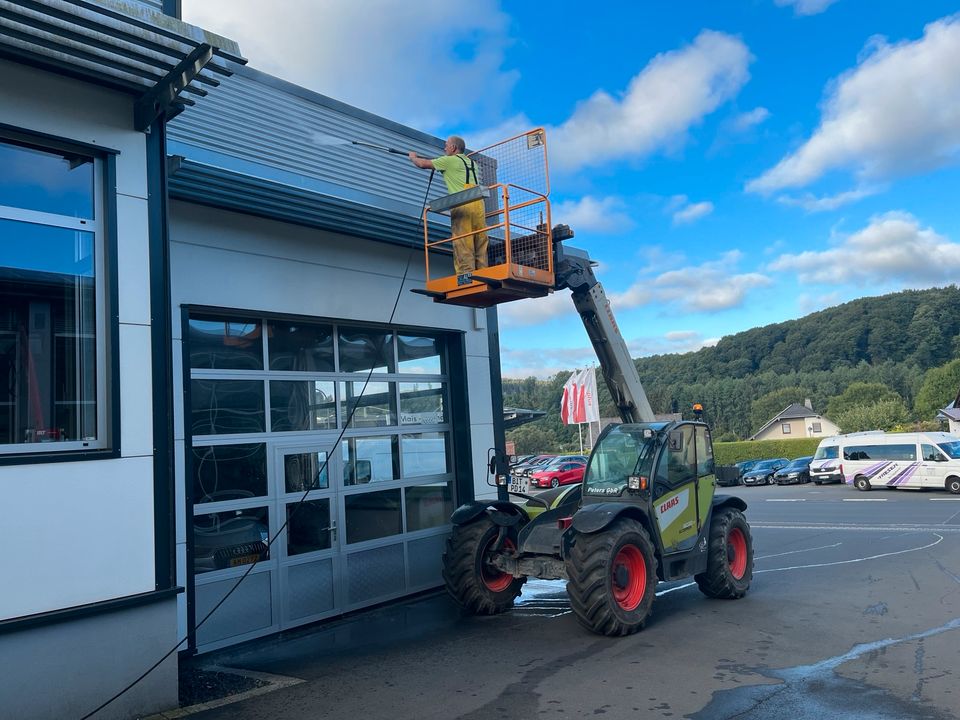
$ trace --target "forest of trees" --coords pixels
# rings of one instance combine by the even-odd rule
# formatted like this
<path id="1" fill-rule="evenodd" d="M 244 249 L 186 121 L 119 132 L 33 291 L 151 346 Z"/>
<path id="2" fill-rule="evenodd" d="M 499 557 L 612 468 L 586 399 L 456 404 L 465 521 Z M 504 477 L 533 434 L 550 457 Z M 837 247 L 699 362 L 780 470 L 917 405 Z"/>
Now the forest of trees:
<path id="1" fill-rule="evenodd" d="M 701 402 L 716 439 L 746 439 L 787 404 L 811 399 L 814 410 L 837 422 L 845 432 L 877 427 L 887 430 L 910 422 L 933 422 L 936 411 L 955 398 L 960 381 L 960 290 L 956 286 L 928 290 L 908 291 L 856 300 L 791 321 L 760 327 L 722 338 L 715 346 L 688 353 L 646 357 L 635 360 L 640 377 L 655 413 L 687 412 L 694 402 Z M 559 399 L 572 368 L 548 380 L 503 378 L 504 406 L 546 410 L 545 418 L 509 431 L 508 438 L 516 443 L 517 453 L 573 450 L 579 447 L 577 426 L 563 426 L 559 416 Z M 602 416 L 617 416 L 601 377 L 598 372 Z"/>

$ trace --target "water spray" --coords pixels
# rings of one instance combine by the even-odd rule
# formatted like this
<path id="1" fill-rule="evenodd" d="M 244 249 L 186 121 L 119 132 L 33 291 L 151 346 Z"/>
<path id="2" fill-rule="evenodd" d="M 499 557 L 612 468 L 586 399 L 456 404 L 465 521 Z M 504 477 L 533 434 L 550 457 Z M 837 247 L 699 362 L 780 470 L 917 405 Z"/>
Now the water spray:
<path id="1" fill-rule="evenodd" d="M 360 146 L 383 151 L 393 154 L 408 156 L 408 152 L 389 147 L 369 143 L 355 140 L 349 142 L 354 145 Z"/>

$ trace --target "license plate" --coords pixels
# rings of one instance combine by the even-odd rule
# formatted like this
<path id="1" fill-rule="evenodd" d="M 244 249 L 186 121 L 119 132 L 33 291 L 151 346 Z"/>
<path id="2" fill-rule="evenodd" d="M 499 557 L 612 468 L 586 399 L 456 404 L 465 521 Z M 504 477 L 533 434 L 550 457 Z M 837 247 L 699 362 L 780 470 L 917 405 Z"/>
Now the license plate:
<path id="1" fill-rule="evenodd" d="M 259 554 L 251 554 L 230 559 L 229 566 L 234 567 L 248 564 L 252 564 L 258 561 L 259 557 Z"/>
<path id="2" fill-rule="evenodd" d="M 527 493 L 527 485 L 526 481 L 522 480 L 512 480 L 509 487 L 510 492 L 519 493 Z"/>

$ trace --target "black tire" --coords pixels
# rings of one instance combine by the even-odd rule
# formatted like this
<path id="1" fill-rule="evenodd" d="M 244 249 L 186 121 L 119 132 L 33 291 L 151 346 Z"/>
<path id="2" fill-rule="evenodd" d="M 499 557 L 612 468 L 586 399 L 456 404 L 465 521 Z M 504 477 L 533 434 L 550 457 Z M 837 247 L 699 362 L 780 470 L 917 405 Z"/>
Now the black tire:
<path id="1" fill-rule="evenodd" d="M 646 530 L 639 521 L 621 517 L 603 532 L 577 535 L 567 562 L 568 577 L 567 590 L 573 611 L 581 625 L 595 633 L 610 636 L 621 636 L 635 633 L 644 627 L 651 613 L 657 582 L 657 560 L 654 547 Z"/>
<path id="2" fill-rule="evenodd" d="M 949 492 L 953 494 L 960 494 L 960 477 L 952 476 L 948 477 L 945 483 L 945 489 Z"/>
<path id="3" fill-rule="evenodd" d="M 860 475 L 855 478 L 854 482 L 854 486 L 859 490 L 865 492 L 871 490 L 871 485 L 869 480 L 864 476 Z"/>
<path id="4" fill-rule="evenodd" d="M 753 562 L 753 548 L 750 528 L 743 514 L 735 508 L 725 507 L 714 513 L 709 531 L 708 562 L 707 570 L 694 578 L 701 592 L 708 597 L 726 599 L 737 599 L 743 597 L 749 589 L 752 580 Z"/>
<path id="5" fill-rule="evenodd" d="M 559 479 L 557 478 L 552 478 L 550 481 L 550 486 L 551 488 L 555 488 L 559 487 Z"/>
<path id="6" fill-rule="evenodd" d="M 500 528 L 486 516 L 465 526 L 454 526 L 451 536 L 447 540 L 442 573 L 448 591 L 457 603 L 468 612 L 479 615 L 492 615 L 502 613 L 513 607 L 515 598 L 519 596 L 526 577 L 515 578 L 492 567 L 487 560 L 491 548 L 497 540 Z M 516 533 L 511 528 L 504 545 L 516 547 Z"/>
<path id="7" fill-rule="evenodd" d="M 820 480 L 813 480 L 814 484 L 819 486 L 820 485 L 822 484 Z"/>

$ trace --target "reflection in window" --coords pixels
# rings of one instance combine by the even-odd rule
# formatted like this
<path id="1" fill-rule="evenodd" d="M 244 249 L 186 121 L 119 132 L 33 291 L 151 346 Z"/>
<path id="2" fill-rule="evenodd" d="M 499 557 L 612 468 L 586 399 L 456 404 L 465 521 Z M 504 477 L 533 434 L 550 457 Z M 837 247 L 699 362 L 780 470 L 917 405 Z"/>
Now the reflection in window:
<path id="1" fill-rule="evenodd" d="M 340 411 L 342 423 L 346 423 L 348 418 L 351 418 L 348 427 L 355 428 L 383 427 L 397 424 L 396 417 L 396 406 L 394 394 L 394 384 L 385 382 L 370 382 L 366 384 L 362 381 L 341 383 Z"/>
<path id="2" fill-rule="evenodd" d="M 400 395 L 400 423 L 418 425 L 441 424 L 445 422 L 444 409 L 444 387 L 442 383 L 434 382 L 404 383 L 402 381 L 399 385 Z"/>
<path id="3" fill-rule="evenodd" d="M 334 372 L 333 326 L 302 322 L 272 321 L 268 324 L 271 330 L 268 342 L 269 356 L 269 366 L 271 370 L 280 371 Z"/>
<path id="4" fill-rule="evenodd" d="M 346 438 L 341 442 L 344 471 L 343 485 L 354 485 L 390 481 L 399 478 L 399 454 L 398 439 L 394 436 L 385 436 L 381 437 L 368 437 Z"/>
<path id="5" fill-rule="evenodd" d="M 199 573 L 251 564 L 268 558 L 269 526 L 267 507 L 254 508 L 196 515 L 194 519 L 194 572 Z"/>
<path id="6" fill-rule="evenodd" d="M 7 444 L 86 440 L 95 440 L 97 436 L 97 305 L 95 271 L 95 237 L 93 233 L 57 227 L 0 219 L 0 379 L 0 443 Z"/>
<path id="7" fill-rule="evenodd" d="M 325 489 L 329 487 L 327 465 L 327 452 L 314 452 L 289 454 L 284 457 L 284 467 L 285 489 L 286 493 L 301 492 L 317 489 Z"/>
<path id="8" fill-rule="evenodd" d="M 263 385 L 262 381 L 242 380 L 191 380 L 192 423 L 191 428 L 193 435 L 201 435 L 258 432 L 265 432 L 265 419 Z"/>
<path id="9" fill-rule="evenodd" d="M 401 498 L 401 489 L 364 493 L 344 496 L 346 527 L 346 543 L 356 543 L 398 534 L 402 532 Z"/>
<path id="10" fill-rule="evenodd" d="M 712 445 L 710 441 L 710 433 L 706 428 L 697 426 L 696 429 L 696 451 L 698 471 L 698 476 L 703 477 L 714 473 L 714 463 L 712 451 Z"/>
<path id="11" fill-rule="evenodd" d="M 441 374 L 440 342 L 435 338 L 420 336 L 413 336 L 398 334 L 398 373 Z"/>
<path id="12" fill-rule="evenodd" d="M 74 218 L 93 219 L 95 206 L 93 159 L 65 151 L 42 150 L 4 140 L 0 144 L 0 167 L 3 171 L 0 175 L 0 205 L 26 209 Z"/>
<path id="13" fill-rule="evenodd" d="M 330 381 L 270 381 L 271 428 L 275 432 L 312 430 L 317 429 L 332 429 L 336 427 L 336 408 L 334 400 L 334 383 Z"/>
<path id="14" fill-rule="evenodd" d="M 286 508 L 287 520 L 287 555 L 292 556 L 309 552 L 331 548 L 331 536 L 333 529 L 331 524 L 330 499 L 321 499 L 297 504 L 288 504 Z"/>
<path id="15" fill-rule="evenodd" d="M 401 442 L 401 447 L 404 477 L 412 477 L 448 473 L 449 469 L 448 438 L 446 433 L 420 433 L 416 434 L 403 434 Z"/>
<path id="16" fill-rule="evenodd" d="M 193 447 L 193 495 L 195 504 L 263 496 L 267 494 L 266 450 L 263 443 L 248 444 Z"/>
<path id="17" fill-rule="evenodd" d="M 454 510 L 453 506 L 451 486 L 449 482 L 404 488 L 407 523 L 407 531 L 416 531 L 444 525 L 450 523 L 450 517 Z"/>
<path id="18" fill-rule="evenodd" d="M 393 332 L 373 329 L 342 327 L 338 328 L 340 371 L 349 373 L 362 372 L 395 372 L 393 346 Z"/>
<path id="19" fill-rule="evenodd" d="M 246 369 L 257 370 L 263 368 L 262 324 L 259 320 L 190 317 L 189 323 L 190 367 L 198 369 Z"/>

